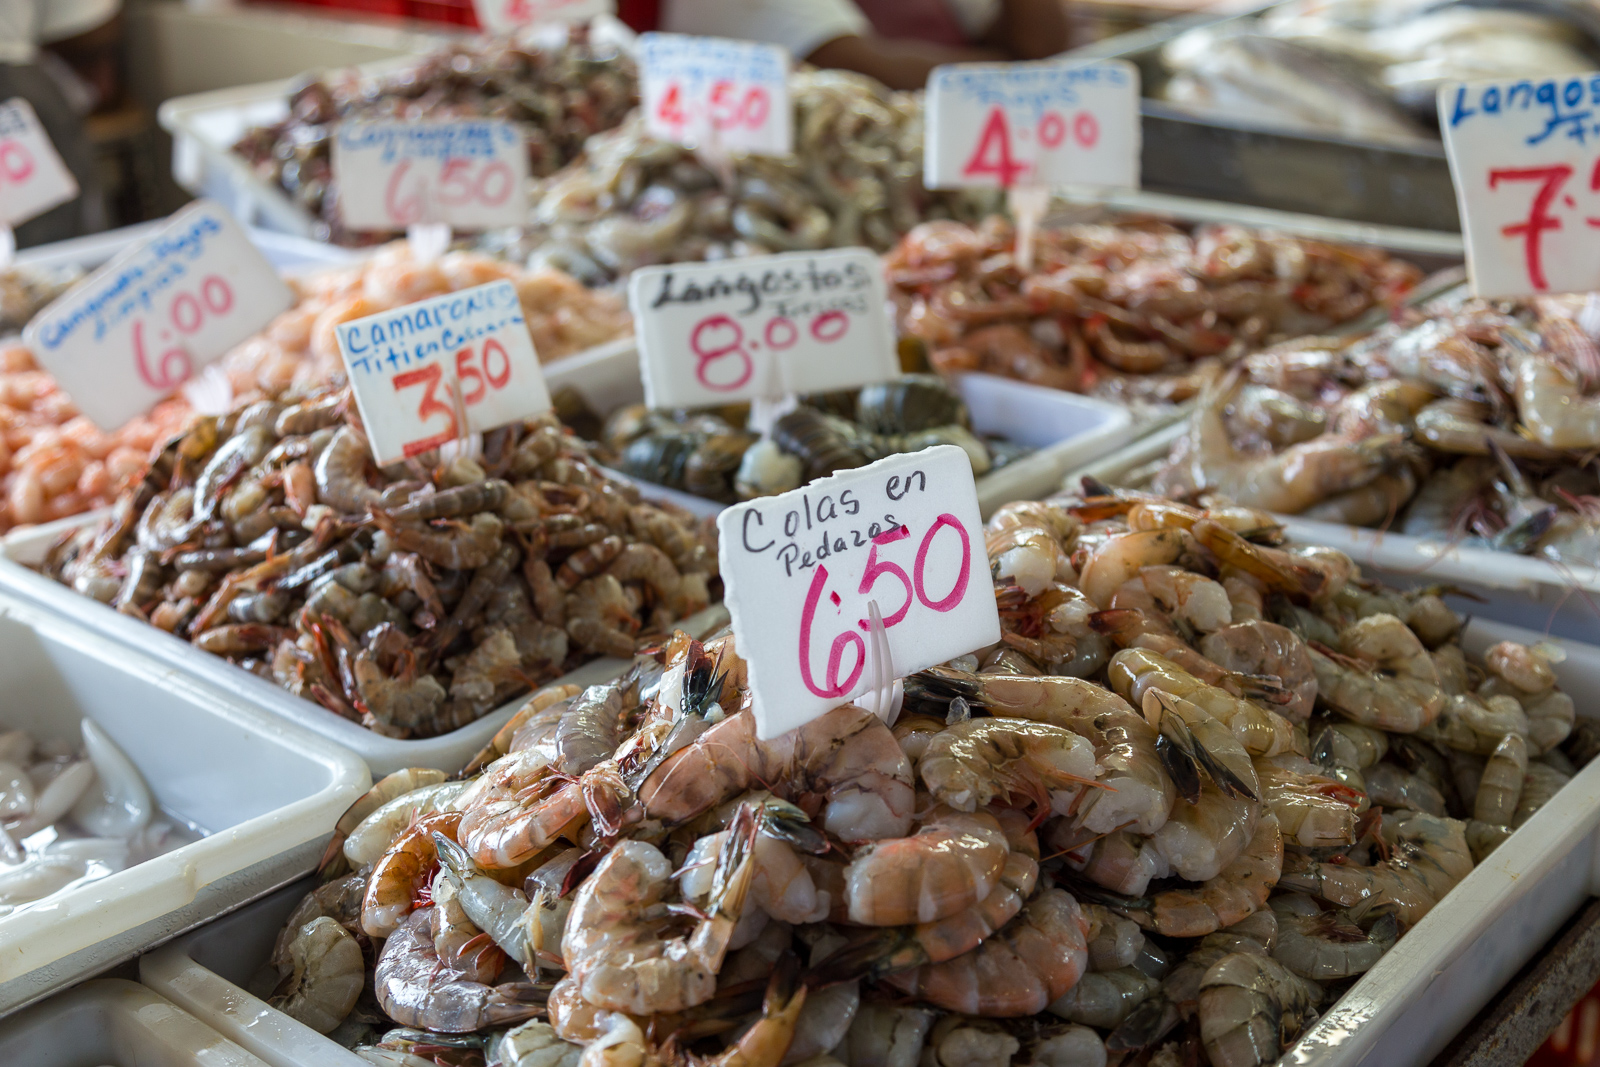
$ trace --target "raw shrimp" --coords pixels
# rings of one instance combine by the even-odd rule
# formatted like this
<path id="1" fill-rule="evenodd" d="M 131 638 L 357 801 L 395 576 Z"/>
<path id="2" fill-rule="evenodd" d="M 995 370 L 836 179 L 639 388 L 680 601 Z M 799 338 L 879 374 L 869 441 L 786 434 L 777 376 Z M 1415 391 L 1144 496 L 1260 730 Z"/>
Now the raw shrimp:
<path id="1" fill-rule="evenodd" d="M 1209 968 L 1200 982 L 1199 1017 L 1201 1040 L 1213 1067 L 1252 1067 L 1275 1062 L 1280 1054 L 1315 1018 L 1314 1005 L 1319 998 L 1308 984 L 1271 958 L 1239 953 L 1224 956 Z"/>
<path id="2" fill-rule="evenodd" d="M 1281 872 L 1283 860 L 1283 843 L 1277 820 L 1269 811 L 1256 820 L 1253 837 L 1243 851 L 1215 876 L 1197 888 L 1164 890 L 1152 896 L 1150 911 L 1136 910 L 1129 912 L 1132 918 L 1164 935 L 1178 937 L 1199 937 L 1240 921 L 1264 906 Z"/>
<path id="3" fill-rule="evenodd" d="M 1449 696 L 1443 702 L 1443 708 L 1436 720 L 1417 732 L 1421 738 L 1464 752 L 1487 756 L 1494 751 L 1506 735 L 1513 734 L 1527 738 L 1532 724 L 1517 698 L 1504 695 L 1481 697 L 1471 694 Z"/>
<path id="4" fill-rule="evenodd" d="M 436 830 L 453 835 L 462 818 L 459 812 L 442 812 L 420 817 L 384 852 L 373 868 L 362 908 L 361 924 L 363 931 L 372 937 L 388 937 L 417 905 L 420 893 L 431 884 L 437 865 L 432 835 Z"/>
<path id="5" fill-rule="evenodd" d="M 1276 624 L 1256 618 L 1237 622 L 1202 636 L 1196 646 L 1201 655 L 1224 670 L 1243 674 L 1273 677 L 1290 696 L 1289 702 L 1275 705 L 1281 714 L 1293 723 L 1303 723 L 1311 716 L 1317 690 L 1317 682 L 1312 662 L 1304 642 L 1294 632 Z"/>
<path id="6" fill-rule="evenodd" d="M 1515 376 L 1514 395 L 1521 421 L 1539 444 L 1558 449 L 1589 449 L 1600 445 L 1600 398 L 1586 395 L 1573 375 L 1548 354 L 1514 349 L 1511 358 L 1511 368 Z"/>
<path id="7" fill-rule="evenodd" d="M 1017 918 L 974 950 L 952 959 L 888 976 L 884 981 L 902 992 L 947 1010 L 1001 1018 L 1037 1014 L 1072 988 L 1087 968 L 1087 924 L 1074 897 L 1060 889 L 1045 889 L 1032 899 Z"/>
<path id="8" fill-rule="evenodd" d="M 716 976 L 745 903 L 753 868 L 751 850 L 755 819 L 742 811 L 718 858 L 717 871 L 706 914 L 688 937 L 667 938 L 651 912 L 671 887 L 671 865 L 657 848 L 637 840 L 619 841 L 577 891 L 563 943 L 569 972 L 579 985 L 584 999 L 596 1007 L 642 1015 L 681 1010 L 704 1002 L 716 993 Z"/>
<path id="9" fill-rule="evenodd" d="M 460 840 L 477 863 L 491 869 L 512 868 L 531 858 L 561 836 L 575 834 L 585 819 L 598 816 L 597 823 L 615 834 L 633 795 L 613 759 L 585 771 L 575 782 L 548 775 L 545 759 L 535 752 L 513 752 L 485 770 L 490 783 L 461 816 Z"/>
<path id="10" fill-rule="evenodd" d="M 1352 907 L 1375 897 L 1393 906 L 1395 915 L 1408 927 L 1420 920 L 1446 892 L 1470 871 L 1473 866 L 1462 823 L 1418 812 L 1405 812 L 1383 818 L 1385 840 L 1393 833 L 1389 857 L 1372 866 L 1297 861 L 1286 865 L 1279 882 L 1280 888 L 1300 890 L 1337 906 Z"/>
<path id="11" fill-rule="evenodd" d="M 1090 553 L 1080 570 L 1078 587 L 1097 605 L 1109 607 L 1112 596 L 1128 581 L 1137 575 L 1144 567 L 1169 564 L 1177 559 L 1182 549 L 1183 539 L 1181 531 L 1173 528 L 1124 533 L 1108 538 Z"/>
<path id="12" fill-rule="evenodd" d="M 1350 911 L 1338 910 L 1324 911 L 1311 897 L 1298 893 L 1279 893 L 1270 901 L 1278 922 L 1278 938 L 1270 954 L 1284 967 L 1301 978 L 1319 981 L 1337 980 L 1367 972 L 1395 943 L 1400 933 L 1394 915 L 1379 915 L 1366 930 L 1356 923 Z"/>
<path id="13" fill-rule="evenodd" d="M 397 839 L 420 817 L 449 809 L 468 789 L 470 783 L 437 781 L 401 792 L 362 818 L 349 832 L 343 844 L 343 853 L 353 868 L 359 869 L 376 863 Z M 425 777 L 414 774 L 405 780 L 405 786 L 437 775 L 442 779 L 442 772 L 427 772 Z"/>
<path id="14" fill-rule="evenodd" d="M 1405 623 L 1393 615 L 1376 613 L 1347 626 L 1338 636 L 1344 655 L 1338 659 L 1312 648 L 1311 652 L 1320 699 L 1355 722 L 1403 733 L 1413 733 L 1433 723 L 1446 705 L 1438 671 L 1425 647 Z"/>
<path id="15" fill-rule="evenodd" d="M 511 982 L 496 987 L 473 981 L 444 966 L 434 950 L 432 925 L 433 909 L 429 906 L 409 915 L 388 936 L 376 965 L 373 988 L 379 1005 L 389 1017 L 402 1025 L 447 1033 L 463 1033 L 521 1022 L 542 1011 L 544 998 L 532 984 Z"/>
<path id="16" fill-rule="evenodd" d="M 834 902 L 829 891 L 819 888 L 791 842 L 797 835 L 790 833 L 784 823 L 807 829 L 802 811 L 770 796 L 760 803 L 762 810 L 757 822 L 760 830 L 752 846 L 754 867 L 749 900 L 768 916 L 784 923 L 801 924 L 825 921 L 833 909 Z M 698 837 L 683 864 L 681 887 L 684 898 L 698 901 L 708 895 L 713 888 L 715 860 L 730 830 L 725 830 Z M 825 841 L 811 847 L 827 849 Z M 788 809 L 777 815 L 773 809 Z"/>
<path id="17" fill-rule="evenodd" d="M 1113 689 L 1130 702 L 1143 707 L 1147 691 L 1157 690 L 1196 704 L 1227 727 L 1251 756 L 1270 756 L 1293 750 L 1295 742 L 1294 727 L 1283 716 L 1199 680 L 1165 657 L 1143 649 L 1124 649 L 1112 657 L 1108 672 Z"/>
<path id="18" fill-rule="evenodd" d="M 924 783 L 936 799 L 960 811 L 973 811 L 995 799 L 1014 798 L 1060 814 L 1071 813 L 1085 786 L 1096 786 L 1093 744 L 1070 730 L 1044 723 L 1012 719 L 974 719 L 952 725 L 931 740 L 918 768 Z"/>
<path id="19" fill-rule="evenodd" d="M 935 922 L 975 906 L 994 891 L 1010 850 L 996 818 L 983 811 L 966 812 L 935 806 L 911 836 L 868 844 L 857 851 L 846 871 L 849 921 L 876 927 Z"/>
<path id="20" fill-rule="evenodd" d="M 1365 807 L 1361 790 L 1323 772 L 1324 768 L 1296 755 L 1285 754 L 1277 757 L 1264 757 L 1254 761 L 1254 768 L 1262 789 L 1262 801 L 1277 819 L 1286 839 L 1304 848 L 1322 848 L 1346 846 L 1354 842 L 1356 817 Z"/>
<path id="21" fill-rule="evenodd" d="M 350 1014 L 364 986 L 365 972 L 361 949 L 355 939 L 335 920 L 324 916 L 306 922 L 286 944 L 288 970 L 268 1004 L 322 1034 L 330 1033 Z"/>
<path id="22" fill-rule="evenodd" d="M 522 891 L 497 881 L 480 870 L 462 847 L 442 833 L 435 833 L 433 839 L 444 876 L 453 884 L 458 905 L 475 926 L 485 934 L 529 975 L 537 974 L 541 951 L 551 958 L 560 958 L 561 926 L 552 921 L 558 914 L 564 919 L 567 909 L 546 909 L 542 900 L 531 903 Z M 434 903 L 440 902 L 436 890 Z"/>
<path id="23" fill-rule="evenodd" d="M 1107 1029 L 1114 1029 L 1137 1007 L 1161 990 L 1159 981 L 1130 966 L 1111 970 L 1084 974 L 1075 986 L 1046 1008 L 1051 1013 L 1080 1024 Z"/>
<path id="24" fill-rule="evenodd" d="M 1156 610 L 1207 635 L 1230 624 L 1232 609 L 1226 591 L 1217 582 L 1181 567 L 1162 565 L 1143 567 L 1114 593 L 1108 606 L 1113 609 L 1129 608 L 1148 613 Z"/>

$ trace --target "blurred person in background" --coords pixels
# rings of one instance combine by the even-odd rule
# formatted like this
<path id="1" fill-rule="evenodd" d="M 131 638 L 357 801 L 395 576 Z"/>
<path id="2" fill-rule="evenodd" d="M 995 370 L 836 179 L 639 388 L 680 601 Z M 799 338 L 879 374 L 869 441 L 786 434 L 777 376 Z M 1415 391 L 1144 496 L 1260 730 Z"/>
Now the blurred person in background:
<path id="1" fill-rule="evenodd" d="M 98 101 L 94 91 L 63 62 L 38 46 L 83 34 L 104 25 L 117 14 L 122 0 L 0 0 L 0 102 L 21 96 L 32 106 L 55 148 L 79 184 L 80 196 L 16 227 L 17 247 L 48 243 L 105 229 L 106 213 L 95 151 L 86 133 L 83 119 Z"/>
<path id="2" fill-rule="evenodd" d="M 639 32 L 651 30 L 741 39 L 784 45 L 795 57 L 819 66 L 865 73 L 896 89 L 923 89 L 930 69 L 944 63 L 1046 59 L 1067 49 L 1070 41 L 1064 0 L 618 0 L 618 16 Z"/>

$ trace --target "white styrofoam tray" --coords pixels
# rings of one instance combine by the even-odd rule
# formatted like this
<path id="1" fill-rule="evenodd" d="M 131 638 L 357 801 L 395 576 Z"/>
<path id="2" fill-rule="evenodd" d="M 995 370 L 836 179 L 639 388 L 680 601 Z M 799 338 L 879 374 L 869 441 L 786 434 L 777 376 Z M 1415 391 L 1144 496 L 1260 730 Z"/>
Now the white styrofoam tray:
<path id="1" fill-rule="evenodd" d="M 16 255 L 18 265 L 54 268 L 75 266 L 89 271 L 99 267 L 140 239 L 150 236 L 166 224 L 166 220 L 162 219 L 25 249 Z M 301 237 L 250 227 L 249 231 L 252 242 L 279 271 L 286 272 L 348 263 L 360 258 L 360 253 Z"/>
<path id="2" fill-rule="evenodd" d="M 95 512 L 13 532 L 0 539 L 0 590 L 20 596 L 77 622 L 101 635 L 146 653 L 196 679 L 202 679 L 246 703 L 255 705 L 342 745 L 363 758 L 376 778 L 406 767 L 426 767 L 455 772 L 492 738 L 526 698 L 520 696 L 460 729 L 431 739 L 403 740 L 381 736 L 220 657 L 198 649 L 182 639 L 85 596 L 27 567 L 38 563 L 58 536 L 78 526 L 97 522 L 104 512 Z M 629 666 L 627 661 L 602 656 L 550 683 L 595 684 L 617 676 Z M 719 603 L 676 624 L 700 637 L 727 624 L 727 611 Z"/>
<path id="3" fill-rule="evenodd" d="M 1534 629 L 1588 641 L 1600 636 L 1600 568 L 1557 564 L 1537 558 L 1398 533 L 1284 515 L 1279 516 L 1291 538 L 1300 543 L 1326 545 L 1345 552 L 1362 567 L 1364 573 L 1400 586 L 1446 585 L 1460 590 L 1473 598 L 1461 603 L 1463 610 Z M 1080 478 L 1088 475 L 1114 486 L 1121 485 L 1140 468 L 1160 460 L 1186 431 L 1187 422 L 1162 428 L 1109 455 L 1071 471 L 1064 480 L 1065 489 L 1078 491 Z"/>
<path id="4" fill-rule="evenodd" d="M 105 979 L 90 982 L 0 1022 L 0 1063 L 45 1067 L 268 1067 L 264 1061 L 249 1053 L 145 986 L 126 980 Z"/>
<path id="5" fill-rule="evenodd" d="M 1401 1067 L 1427 1063 L 1600 886 L 1600 760 L 1586 768 L 1456 888 L 1361 979 L 1287 1055 L 1284 1062 L 1319 1067 Z M 250 976 L 266 961 L 282 923 L 314 881 L 308 879 L 191 933 L 140 959 L 141 980 L 275 1067 L 359 1067 L 362 1060 L 244 991 Z M 1600 716 L 1600 648 L 1563 640 L 1569 658 L 1557 667 L 1560 684 L 1574 696 L 1580 715 Z M 1535 641 L 1535 633 L 1476 619 L 1468 627 L 1464 645 L 1476 653 L 1501 640 Z"/>
<path id="6" fill-rule="evenodd" d="M 98 724 L 139 769 L 161 811 L 208 834 L 199 840 L 94 882 L 71 888 L 0 920 L 0 1014 L 115 964 L 315 868 L 336 819 L 370 784 L 369 772 L 353 754 L 133 649 L 124 647 L 35 605 L 0 594 L 0 688 L 13 695 L 0 710 L 0 729 L 23 728 L 39 740 L 77 741 L 83 717 Z"/>

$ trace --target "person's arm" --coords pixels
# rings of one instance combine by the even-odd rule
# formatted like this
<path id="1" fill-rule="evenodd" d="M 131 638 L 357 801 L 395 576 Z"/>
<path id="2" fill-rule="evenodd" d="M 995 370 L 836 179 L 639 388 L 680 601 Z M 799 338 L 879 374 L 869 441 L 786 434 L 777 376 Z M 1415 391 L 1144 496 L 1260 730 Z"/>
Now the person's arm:
<path id="1" fill-rule="evenodd" d="M 806 57 L 807 61 L 820 67 L 850 70 L 868 75 L 895 89 L 911 90 L 924 88 L 929 73 L 934 67 L 945 63 L 998 61 L 1009 58 L 1004 52 L 993 48 L 958 48 L 911 40 L 894 40 L 873 36 L 851 36 L 835 37 L 814 50 Z"/>
<path id="2" fill-rule="evenodd" d="M 1021 60 L 1043 59 L 1066 51 L 1070 45 L 1070 26 L 1063 0 L 1002 0 L 1000 13 L 983 41 L 985 45 L 1003 51 L 1006 59 Z"/>

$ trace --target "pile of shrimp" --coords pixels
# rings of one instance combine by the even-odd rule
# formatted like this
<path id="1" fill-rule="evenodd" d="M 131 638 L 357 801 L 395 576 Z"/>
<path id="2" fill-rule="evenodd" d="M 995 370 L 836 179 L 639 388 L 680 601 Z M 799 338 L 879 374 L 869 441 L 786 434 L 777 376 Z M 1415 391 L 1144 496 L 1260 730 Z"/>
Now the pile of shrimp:
<path id="1" fill-rule="evenodd" d="M 549 414 L 486 433 L 479 448 L 451 446 L 376 470 L 349 388 L 325 389 L 240 406 L 225 416 L 204 416 L 163 446 L 102 522 L 85 526 L 53 545 L 43 570 L 78 591 L 212 652 L 387 737 L 428 737 L 458 729 L 508 700 L 599 655 L 631 658 L 638 643 L 661 639 L 675 622 L 709 606 L 716 581 L 716 551 L 710 535 L 687 513 L 642 502 L 635 488 L 608 478 L 582 443 Z"/>
<path id="2" fill-rule="evenodd" d="M 85 271 L 77 267 L 62 267 L 54 268 L 26 265 L 14 265 L 0 270 L 0 337 L 20 333 L 34 315 L 84 277 Z"/>
<path id="3" fill-rule="evenodd" d="M 921 101 L 914 94 L 893 92 L 869 77 L 842 71 L 803 70 L 790 76 L 790 96 L 794 111 L 794 152 L 786 156 L 737 155 L 721 163 L 646 135 L 642 116 L 636 113 L 616 129 L 590 139 L 580 160 L 542 183 L 535 195 L 532 226 L 507 252 L 561 268 L 592 284 L 612 281 L 643 265 L 853 246 L 885 251 L 914 226 L 927 218 L 976 218 L 997 203 L 994 194 L 976 191 L 931 192 L 922 185 L 923 125 Z"/>
<path id="4" fill-rule="evenodd" d="M 532 47 L 505 38 L 484 44 L 451 44 L 397 70 L 369 76 L 352 69 L 306 81 L 289 94 L 289 115 L 281 122 L 248 130 L 233 147 L 262 178 L 276 185 L 318 219 L 316 238 L 346 244 L 366 243 L 370 236 L 353 234 L 341 227 L 338 209 L 339 192 L 331 168 L 331 145 L 340 121 L 417 121 L 479 118 L 512 121 L 526 139 L 530 175 L 542 178 L 574 160 L 589 136 L 617 125 L 638 103 L 637 73 L 632 58 L 612 44 L 595 39 L 586 26 L 574 26 L 561 47 Z"/>
<path id="5" fill-rule="evenodd" d="M 1422 279 L 1420 270 L 1377 249 L 1346 246 L 1226 225 L 1200 226 L 1191 233 L 1155 220 L 1047 225 L 1037 235 L 1032 271 L 1022 272 L 1014 259 L 1015 234 L 1010 224 L 996 215 L 976 227 L 942 220 L 917 227 L 885 258 L 886 271 L 902 334 L 921 343 L 929 363 L 942 374 L 981 370 L 1047 386 L 1143 404 L 1175 402 L 1190 398 L 1219 366 L 1278 339 L 1315 333 L 1354 319 L 1375 306 L 1395 305 Z"/>
<path id="6" fill-rule="evenodd" d="M 1329 550 L 1273 547 L 1277 529 L 1260 513 L 1228 505 L 1202 510 L 1153 498 L 1102 496 L 1002 507 L 986 529 L 1003 641 L 903 680 L 903 706 L 888 720 L 848 704 L 774 740 L 758 740 L 733 635 L 698 643 L 679 633 L 614 683 L 539 691 L 459 775 L 407 770 L 384 779 L 340 820 L 319 885 L 290 917 L 256 988 L 284 1011 L 378 1063 L 586 1067 L 694 1064 L 721 1067 L 978 1067 L 1196 1063 L 1240 1067 L 1268 1063 L 1576 771 L 1561 746 L 1592 756 L 1600 731 L 1574 727 L 1574 705 L 1555 682 L 1556 649 L 1499 643 L 1480 656 L 1463 651 L 1462 622 L 1435 593 L 1394 594 L 1364 581 L 1350 559 Z"/>
<path id="7" fill-rule="evenodd" d="M 1600 565 L 1600 394 L 1600 330 L 1586 296 L 1544 297 L 1514 303 L 1467 299 L 1460 292 L 1400 313 L 1397 321 L 1360 338 L 1310 338 L 1289 342 L 1245 358 L 1241 371 L 1207 389 L 1188 427 L 1152 483 L 1156 490 L 1177 497 L 1208 489 L 1257 508 L 1358 525 L 1384 525 L 1405 533 L 1527 554 L 1571 564 Z"/>
<path id="8" fill-rule="evenodd" d="M 108 434 L 81 415 L 51 375 L 38 368 L 30 351 L 20 345 L 0 346 L 0 494 L 0 530 L 63 518 L 110 504 L 121 487 L 141 470 L 152 447 L 182 427 L 189 419 L 189 405 L 181 399 L 165 401 Z"/>

